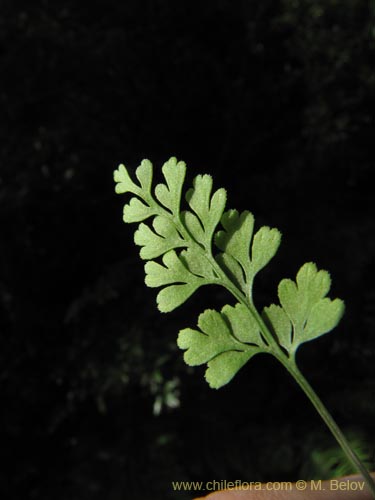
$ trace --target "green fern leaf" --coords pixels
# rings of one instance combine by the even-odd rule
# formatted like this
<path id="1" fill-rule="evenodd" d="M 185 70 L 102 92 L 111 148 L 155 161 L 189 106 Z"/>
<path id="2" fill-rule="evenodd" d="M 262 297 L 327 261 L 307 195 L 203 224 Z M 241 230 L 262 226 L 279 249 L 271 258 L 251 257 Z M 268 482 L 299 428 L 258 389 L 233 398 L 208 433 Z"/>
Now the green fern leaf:
<path id="1" fill-rule="evenodd" d="M 341 445 L 352 465 L 361 471 L 375 498 L 375 485 L 365 468 L 355 455 L 320 400 L 299 370 L 294 358 L 298 346 L 331 331 L 338 323 L 344 311 L 344 303 L 339 299 L 332 300 L 327 297 L 331 282 L 327 271 L 318 271 L 314 263 L 304 264 L 297 273 L 296 281 L 285 279 L 279 283 L 278 294 L 280 303 L 265 308 L 260 316 L 253 302 L 253 281 L 257 273 L 266 266 L 278 250 L 281 238 L 280 231 L 263 226 L 254 234 L 254 216 L 249 212 L 225 211 L 226 191 L 222 188 L 212 194 L 212 178 L 208 175 L 198 175 L 193 182 L 193 186 L 186 194 L 187 210 L 182 210 L 181 203 L 186 166 L 173 157 L 162 166 L 165 183 L 158 184 L 152 194 L 153 165 L 145 159 L 135 172 L 139 185 L 131 179 L 125 166 L 121 165 L 114 173 L 117 193 L 131 193 L 135 195 L 124 208 L 124 222 L 141 222 L 135 234 L 135 243 L 141 247 L 140 255 L 145 260 L 146 284 L 151 287 L 162 287 L 157 296 L 158 308 L 163 312 L 171 311 L 182 304 L 202 285 L 220 284 L 236 298 L 236 306 L 225 305 L 221 311 L 207 310 L 198 317 L 198 330 L 189 328 L 179 331 L 178 346 L 185 351 L 184 360 L 191 366 L 207 364 L 205 376 L 211 388 L 218 388 L 228 383 L 234 376 L 255 354 L 263 352 L 274 355 L 288 370 L 308 396 Z M 222 252 L 214 256 L 212 246 L 214 235 L 217 248 Z M 154 216 L 152 227 L 142 221 Z M 162 264 L 153 260 L 161 257 Z"/>
<path id="2" fill-rule="evenodd" d="M 189 189 L 186 195 L 186 199 L 192 209 L 199 218 L 199 222 L 195 217 L 188 217 L 188 224 L 190 219 L 190 228 L 195 236 L 200 239 L 198 241 L 203 244 L 206 249 L 210 249 L 214 232 L 220 220 L 224 210 L 226 201 L 226 191 L 222 189 L 217 190 L 211 197 L 212 185 L 212 177 L 208 175 L 198 175 L 193 182 L 193 188 Z M 198 230 L 198 221 L 203 229 L 203 233 Z"/>
<path id="3" fill-rule="evenodd" d="M 153 259 L 162 255 L 170 250 L 181 247 L 186 247 L 187 245 L 186 241 L 181 237 L 177 230 L 175 225 L 167 218 L 163 216 L 155 216 L 153 223 L 153 232 L 150 227 L 145 224 L 140 224 L 138 229 L 134 235 L 134 240 L 136 244 L 142 247 L 140 253 L 141 258 L 146 260 Z"/>
<path id="4" fill-rule="evenodd" d="M 229 271 L 233 274 L 243 290 L 247 293 L 251 293 L 252 286 L 255 275 L 270 261 L 277 251 L 281 240 L 281 233 L 276 229 L 271 229 L 265 226 L 259 229 L 253 239 L 254 217 L 250 212 L 246 211 L 239 214 L 237 210 L 229 210 L 223 214 L 221 221 L 224 230 L 218 231 L 215 236 L 215 244 L 225 253 L 219 257 Z M 251 253 L 249 248 L 252 242 Z"/>
<path id="5" fill-rule="evenodd" d="M 299 345 L 316 338 L 332 330 L 339 322 L 344 312 L 344 302 L 339 299 L 332 300 L 325 297 L 330 288 L 331 280 L 328 272 L 323 270 L 318 271 L 315 263 L 305 263 L 297 273 L 296 282 L 285 278 L 280 283 L 278 289 L 279 300 L 282 308 L 273 305 L 264 309 L 263 314 L 271 325 L 279 340 L 281 345 L 291 352 L 295 352 Z M 289 334 L 293 330 L 292 336 Z"/>
<path id="6" fill-rule="evenodd" d="M 181 206 L 183 185 L 186 173 L 186 165 L 172 157 L 161 167 L 165 182 L 158 184 L 152 191 L 153 168 L 151 162 L 144 160 L 135 172 L 137 183 L 131 179 L 125 166 L 121 165 L 115 172 L 116 193 L 131 193 L 135 195 L 124 208 L 124 222 L 141 222 L 134 236 L 135 243 L 141 247 L 140 254 L 141 258 L 148 261 L 145 265 L 147 287 L 162 287 L 157 296 L 157 305 L 161 312 L 169 312 L 182 304 L 201 286 L 212 284 L 222 285 L 234 295 L 239 303 L 236 307 L 225 306 L 221 312 L 209 311 L 200 316 L 199 325 L 201 331 L 186 329 L 179 334 L 179 346 L 187 350 L 185 358 L 189 364 L 208 364 L 206 378 L 212 387 L 218 387 L 229 381 L 242 365 L 256 352 L 268 352 L 280 358 L 280 347 L 293 357 L 298 346 L 323 334 L 335 327 L 343 314 L 344 306 L 340 299 L 331 300 L 326 297 L 330 287 L 330 277 L 326 271 L 317 271 L 315 264 L 309 263 L 301 267 L 295 282 L 291 280 L 282 280 L 278 289 L 280 304 L 264 308 L 262 316 L 257 312 L 252 299 L 252 290 L 254 278 L 259 271 L 267 265 L 277 251 L 281 240 L 281 234 L 277 229 L 264 226 L 254 233 L 254 217 L 248 210 L 240 213 L 236 210 L 225 211 L 226 192 L 223 188 L 213 192 L 212 178 L 208 175 L 199 175 L 194 179 L 192 188 L 188 190 L 185 197 L 187 204 L 185 209 Z M 220 252 L 214 256 L 212 247 L 213 239 Z M 151 225 L 142 222 L 153 216 Z M 162 258 L 161 264 L 153 259 Z"/>
<path id="7" fill-rule="evenodd" d="M 184 162 L 177 162 L 177 158 L 173 157 L 162 166 L 162 171 L 166 181 L 166 184 L 158 184 L 155 189 L 155 195 L 159 202 L 165 207 L 170 210 L 172 214 L 178 215 L 180 210 L 180 204 L 182 188 L 186 173 L 186 166 Z"/>
<path id="8" fill-rule="evenodd" d="M 209 283 L 203 278 L 195 275 L 189 271 L 181 260 L 173 250 L 164 255 L 162 261 L 164 265 L 160 265 L 159 263 L 152 261 L 146 263 L 145 268 L 146 276 L 145 281 L 148 287 L 157 287 L 174 284 L 160 291 L 157 297 L 157 304 L 161 312 L 170 312 L 184 302 L 201 286 Z"/>
<path id="9" fill-rule="evenodd" d="M 123 217 L 124 222 L 129 223 L 143 221 L 149 217 L 157 214 L 156 206 L 152 197 L 151 192 L 152 178 L 153 174 L 152 165 L 149 160 L 143 160 L 136 171 L 136 176 L 140 184 L 136 185 L 131 179 L 125 165 L 120 165 L 118 169 L 114 172 L 114 179 L 116 183 L 116 193 L 121 194 L 129 192 L 134 194 L 144 201 L 141 201 L 137 198 L 131 198 L 129 204 L 124 206 Z"/>
<path id="10" fill-rule="evenodd" d="M 188 328 L 180 331 L 177 343 L 180 348 L 186 350 L 184 357 L 186 363 L 191 366 L 195 366 L 208 363 L 208 368 L 206 372 L 206 379 L 212 388 L 218 388 L 227 383 L 250 358 L 257 353 L 264 352 L 266 347 L 260 335 L 259 327 L 250 314 L 248 309 L 243 304 L 238 304 L 234 307 L 230 306 L 224 306 L 220 313 L 214 310 L 207 310 L 199 316 L 198 323 L 199 330 Z"/>

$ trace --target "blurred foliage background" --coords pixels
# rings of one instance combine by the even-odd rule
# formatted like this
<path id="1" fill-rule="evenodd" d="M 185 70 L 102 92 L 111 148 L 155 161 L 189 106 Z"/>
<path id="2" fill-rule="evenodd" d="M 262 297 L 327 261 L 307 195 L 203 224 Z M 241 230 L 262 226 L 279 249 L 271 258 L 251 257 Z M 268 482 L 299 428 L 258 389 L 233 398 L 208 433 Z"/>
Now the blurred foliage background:
<path id="1" fill-rule="evenodd" d="M 295 0 L 172 2 L 165 0 L 93 0 L 87 4 L 65 0 L 0 0 L 0 314 L 1 454 L 0 484 L 3 499 L 99 500 L 191 498 L 190 492 L 172 492 L 171 480 L 294 480 L 304 476 L 326 477 L 342 470 L 336 445 L 307 400 L 277 362 L 262 356 L 255 357 L 230 385 L 218 391 L 210 390 L 202 378 L 203 370 L 186 368 L 175 342 L 178 329 L 194 325 L 203 307 L 219 307 L 230 299 L 222 290 L 203 290 L 179 310 L 164 316 L 156 310 L 154 290 L 145 288 L 143 266 L 132 240 L 133 228 L 121 223 L 123 200 L 114 194 L 112 172 L 121 161 L 133 170 L 144 157 L 150 158 L 158 169 L 172 154 L 188 162 L 189 181 L 198 173 L 213 173 L 216 186 L 229 188 L 229 207 L 252 210 L 258 223 L 278 227 L 285 237 L 278 255 L 256 281 L 255 298 L 260 307 L 275 300 L 277 284 L 282 277 L 293 277 L 301 264 L 312 260 L 333 274 L 333 294 L 347 302 L 347 312 L 336 332 L 303 347 L 298 355 L 302 370 L 374 470 L 375 382 L 375 317 L 373 199 L 375 72 L 374 4 L 363 0 Z"/>

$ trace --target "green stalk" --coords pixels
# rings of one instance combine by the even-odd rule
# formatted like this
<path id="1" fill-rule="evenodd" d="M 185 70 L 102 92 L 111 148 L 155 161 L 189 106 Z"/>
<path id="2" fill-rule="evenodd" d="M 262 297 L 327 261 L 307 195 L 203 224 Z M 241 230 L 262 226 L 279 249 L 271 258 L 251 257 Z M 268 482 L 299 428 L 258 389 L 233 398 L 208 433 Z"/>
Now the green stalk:
<path id="1" fill-rule="evenodd" d="M 345 453 L 349 461 L 352 465 L 354 469 L 358 471 L 363 477 L 372 495 L 375 499 L 375 483 L 368 470 L 353 450 L 348 441 L 332 417 L 328 410 L 309 383 L 300 371 L 295 362 L 284 355 L 278 355 L 277 358 L 289 372 L 310 400 L 313 405 L 330 430 L 337 441 Z"/>

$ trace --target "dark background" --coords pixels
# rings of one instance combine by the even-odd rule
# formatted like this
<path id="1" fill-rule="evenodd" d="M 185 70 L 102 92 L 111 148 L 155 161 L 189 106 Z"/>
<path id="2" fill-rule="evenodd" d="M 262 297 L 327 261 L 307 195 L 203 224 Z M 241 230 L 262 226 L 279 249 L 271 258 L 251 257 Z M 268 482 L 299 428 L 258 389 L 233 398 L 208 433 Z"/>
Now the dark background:
<path id="1" fill-rule="evenodd" d="M 216 187 L 228 187 L 229 207 L 252 210 L 258 223 L 279 227 L 284 238 L 278 255 L 256 281 L 255 300 L 260 307 L 276 300 L 276 285 L 282 277 L 293 277 L 302 263 L 312 260 L 333 273 L 332 295 L 345 299 L 347 312 L 337 331 L 300 348 L 299 365 L 342 427 L 374 451 L 375 390 L 374 335 L 375 317 L 373 201 L 374 131 L 373 127 L 375 32 L 370 2 L 355 0 L 294 0 L 175 2 L 165 0 L 19 1 L 0 1 L 0 309 L 1 456 L 0 481 L 3 499 L 146 499 L 191 498 L 191 494 L 172 492 L 171 480 L 295 480 L 305 475 L 324 477 L 324 458 L 313 464 L 312 457 L 335 444 L 311 406 L 282 367 L 266 356 L 255 357 L 226 388 L 213 392 L 203 380 L 203 368 L 188 369 L 175 342 L 178 330 L 194 324 L 203 307 L 219 307 L 232 299 L 220 290 L 203 290 L 175 312 L 162 316 L 155 307 L 155 291 L 145 287 L 143 265 L 131 238 L 135 227 L 122 224 L 122 206 L 127 198 L 114 195 L 112 172 L 122 161 L 133 171 L 143 157 L 151 158 L 157 170 L 172 155 L 187 161 L 189 183 L 196 173 L 213 173 Z"/>

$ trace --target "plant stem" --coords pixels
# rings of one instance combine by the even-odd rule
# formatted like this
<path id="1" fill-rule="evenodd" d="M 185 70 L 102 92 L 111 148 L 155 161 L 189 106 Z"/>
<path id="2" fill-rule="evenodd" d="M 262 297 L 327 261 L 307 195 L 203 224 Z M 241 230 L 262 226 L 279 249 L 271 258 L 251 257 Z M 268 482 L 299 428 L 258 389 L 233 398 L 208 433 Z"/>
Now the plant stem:
<path id="1" fill-rule="evenodd" d="M 368 470 L 353 450 L 348 441 L 338 426 L 325 406 L 309 383 L 300 371 L 295 362 L 283 354 L 276 356 L 293 377 L 310 400 L 313 405 L 332 433 L 335 438 L 343 450 L 354 469 L 361 473 L 373 497 L 375 498 L 375 483 Z"/>

